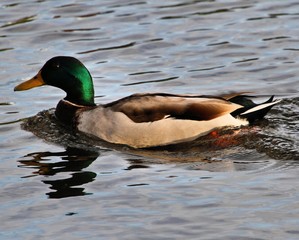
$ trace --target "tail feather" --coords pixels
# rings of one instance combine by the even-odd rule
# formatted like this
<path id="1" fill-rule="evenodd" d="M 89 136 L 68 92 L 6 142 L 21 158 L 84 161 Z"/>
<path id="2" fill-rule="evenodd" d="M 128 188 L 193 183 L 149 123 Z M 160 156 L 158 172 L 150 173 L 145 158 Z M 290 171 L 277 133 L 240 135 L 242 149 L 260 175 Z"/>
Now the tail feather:
<path id="1" fill-rule="evenodd" d="M 240 95 L 238 96 L 228 100 L 232 102 L 243 106 L 243 108 L 238 109 L 230 114 L 233 116 L 247 119 L 250 123 L 254 122 L 254 121 L 262 119 L 270 110 L 273 106 L 281 101 L 282 100 L 274 100 L 274 96 L 271 96 L 268 100 L 263 103 L 259 104 L 255 104 L 252 100 L 249 99 L 249 96 Z"/>

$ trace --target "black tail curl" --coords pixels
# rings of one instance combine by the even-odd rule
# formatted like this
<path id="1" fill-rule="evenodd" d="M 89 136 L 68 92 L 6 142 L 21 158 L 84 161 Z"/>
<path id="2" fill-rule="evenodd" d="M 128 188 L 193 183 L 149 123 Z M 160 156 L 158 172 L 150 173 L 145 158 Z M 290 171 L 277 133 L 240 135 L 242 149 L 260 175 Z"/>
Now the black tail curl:
<path id="1" fill-rule="evenodd" d="M 258 104 L 254 103 L 250 98 L 252 98 L 252 96 L 244 95 L 239 95 L 229 99 L 229 101 L 240 105 L 244 107 L 239 109 L 238 109 L 231 113 L 232 117 L 236 117 L 248 119 L 249 123 L 252 123 L 263 118 L 270 110 L 273 106 L 279 102 L 281 101 L 279 100 L 274 100 L 274 96 L 272 96 L 266 101 L 262 103 Z"/>

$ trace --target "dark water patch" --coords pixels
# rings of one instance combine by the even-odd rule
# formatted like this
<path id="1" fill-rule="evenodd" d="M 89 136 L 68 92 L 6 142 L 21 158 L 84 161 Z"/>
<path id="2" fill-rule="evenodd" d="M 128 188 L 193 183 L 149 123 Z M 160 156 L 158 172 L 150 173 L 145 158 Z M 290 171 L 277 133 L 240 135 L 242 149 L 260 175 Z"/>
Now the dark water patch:
<path id="1" fill-rule="evenodd" d="M 112 8 L 119 8 L 131 6 L 142 5 L 147 4 L 147 2 L 143 1 L 135 1 L 137 2 L 131 1 L 133 2 L 128 1 L 128 2 L 120 4 L 114 4 L 109 7 Z"/>
<path id="2" fill-rule="evenodd" d="M 1 26 L 0 27 L 1 28 L 5 28 L 21 24 L 27 23 L 32 21 L 38 16 L 36 15 L 32 15 L 30 16 L 25 17 L 12 21 L 7 23 Z"/>
<path id="3" fill-rule="evenodd" d="M 208 15 L 215 14 L 224 13 L 232 11 L 233 8 L 229 9 L 225 8 L 221 9 L 217 9 L 212 11 L 205 11 L 193 13 L 192 15 Z"/>
<path id="4" fill-rule="evenodd" d="M 126 186 L 129 187 L 138 187 L 143 186 L 147 186 L 150 184 L 144 183 L 135 183 L 137 184 L 131 184 Z"/>
<path id="5" fill-rule="evenodd" d="M 70 4 L 65 4 L 55 7 L 59 9 L 60 8 L 66 8 L 77 7 L 81 7 L 84 5 L 81 5 L 72 3 Z"/>
<path id="6" fill-rule="evenodd" d="M 137 163 L 135 159 L 132 160 L 128 159 L 126 160 L 130 162 L 130 166 L 123 170 L 127 170 L 129 171 L 139 169 L 146 169 L 151 167 L 149 166 L 147 166 L 145 161 L 141 159 L 137 160 L 139 161 Z"/>
<path id="7" fill-rule="evenodd" d="M 180 19 L 188 17 L 186 16 L 164 16 L 166 17 L 162 17 L 159 19 L 164 20 L 179 19 Z"/>
<path id="8" fill-rule="evenodd" d="M 188 32 L 197 32 L 206 31 L 210 31 L 213 29 L 209 28 L 200 28 L 198 29 L 192 29 L 185 31 Z"/>
<path id="9" fill-rule="evenodd" d="M 233 63 L 241 63 L 255 61 L 260 59 L 258 58 L 247 58 L 249 59 L 245 59 L 232 62 Z"/>
<path id="10" fill-rule="evenodd" d="M 134 46 L 137 43 L 135 42 L 131 42 L 126 44 L 114 46 L 102 48 L 98 48 L 86 51 L 76 53 L 79 54 L 84 54 L 96 52 L 101 51 L 113 50 L 122 48 L 126 48 Z"/>
<path id="11" fill-rule="evenodd" d="M 73 29 L 64 29 L 63 32 L 82 32 L 89 31 L 87 32 L 97 30 L 101 29 L 99 28 L 76 28 L 78 29 L 75 28 Z"/>
<path id="12" fill-rule="evenodd" d="M 196 69 L 188 70 L 188 72 L 194 72 L 203 71 L 207 71 L 217 69 L 226 67 L 223 65 L 220 66 L 218 66 L 206 68 Z"/>
<path id="13" fill-rule="evenodd" d="M 224 41 L 222 42 L 213 43 L 206 45 L 209 46 L 213 46 L 222 45 L 229 44 L 229 42 L 228 41 Z"/>
<path id="14" fill-rule="evenodd" d="M 0 49 L 0 52 L 4 52 L 7 51 L 15 49 L 13 48 L 2 48 L 4 49 Z"/>
<path id="15" fill-rule="evenodd" d="M 130 73 L 129 75 L 133 76 L 136 75 L 153 74 L 154 73 L 161 73 L 161 71 L 145 71 L 147 72 L 142 72 Z"/>
<path id="16" fill-rule="evenodd" d="M 206 2 L 211 3 L 216 1 L 214 0 L 194 0 L 192 1 L 185 1 L 181 3 L 169 4 L 167 4 L 156 6 L 156 8 L 162 8 L 160 9 L 167 8 L 179 8 L 191 5 L 192 6 L 197 3 L 202 3 Z"/>
<path id="17" fill-rule="evenodd" d="M 261 40 L 265 41 L 269 41 L 283 39 L 287 39 L 291 37 L 285 36 L 276 36 L 278 37 L 265 38 Z"/>
<path id="18" fill-rule="evenodd" d="M 299 48 L 285 48 L 282 50 L 291 51 L 299 51 Z"/>
<path id="19" fill-rule="evenodd" d="M 247 21 L 251 21 L 262 20 L 271 19 L 287 16 L 294 16 L 299 15 L 298 13 L 273 13 L 271 14 L 266 15 L 268 16 L 258 17 L 248 18 Z"/>
<path id="20" fill-rule="evenodd" d="M 168 77 L 170 78 L 159 79 L 146 81 L 136 82 L 132 83 L 122 84 L 122 86 L 129 86 L 143 84 L 155 83 L 162 82 L 166 82 L 174 80 L 180 78 L 178 77 Z"/>
<path id="21" fill-rule="evenodd" d="M 22 119 L 17 119 L 19 120 L 15 120 L 6 122 L 0 122 L 0 125 L 3 125 L 1 126 L 6 125 L 10 125 L 16 123 L 22 122 L 24 120 Z"/>
<path id="22" fill-rule="evenodd" d="M 144 42 L 152 42 L 163 41 L 163 38 L 153 38 L 155 39 L 144 40 Z"/>
<path id="23" fill-rule="evenodd" d="M 14 103 L 10 102 L 0 102 L 0 106 L 7 106 L 14 105 Z"/>
<path id="24" fill-rule="evenodd" d="M 114 13 L 114 11 L 110 11 L 112 10 L 109 11 L 97 12 L 85 14 L 77 16 L 77 17 L 81 18 L 85 18 L 96 17 L 94 16 L 109 14 Z"/>
<path id="25" fill-rule="evenodd" d="M 211 11 L 199 11 L 185 14 L 179 15 L 173 15 L 165 16 L 160 18 L 161 20 L 165 20 L 180 19 L 188 18 L 192 16 L 202 16 L 207 15 L 218 14 L 228 12 L 232 11 L 230 10 L 232 9 L 227 9 L 223 8 L 225 9 L 218 9 Z"/>
<path id="26" fill-rule="evenodd" d="M 14 7 L 20 5 L 20 3 L 10 3 L 12 4 L 7 4 L 3 5 L 3 8 L 7 8 Z"/>

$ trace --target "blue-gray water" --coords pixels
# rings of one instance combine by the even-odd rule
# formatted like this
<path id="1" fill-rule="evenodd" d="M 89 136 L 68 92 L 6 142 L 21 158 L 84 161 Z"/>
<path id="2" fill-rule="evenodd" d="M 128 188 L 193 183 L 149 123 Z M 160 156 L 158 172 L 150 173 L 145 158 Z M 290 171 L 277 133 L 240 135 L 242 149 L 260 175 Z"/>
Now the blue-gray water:
<path id="1" fill-rule="evenodd" d="M 299 136 L 299 32 L 298 28 L 299 4 L 297 0 L 273 1 L 251 1 L 207 0 L 198 1 L 116 0 L 20 1 L 2 0 L 0 4 L 0 162 L 0 239 L 226 239 L 299 239 Z M 45 61 L 56 55 L 71 55 L 77 57 L 87 66 L 94 78 L 96 102 L 108 102 L 136 92 L 155 92 L 213 94 L 235 91 L 246 91 L 265 96 L 273 95 L 284 100 L 268 114 L 265 120 L 238 132 L 227 130 L 217 139 L 204 138 L 195 142 L 165 149 L 145 150 L 136 150 L 89 139 L 84 136 L 64 130 L 53 117 L 53 108 L 65 94 L 56 88 L 44 87 L 23 92 L 13 92 L 14 85 L 36 74 Z"/>

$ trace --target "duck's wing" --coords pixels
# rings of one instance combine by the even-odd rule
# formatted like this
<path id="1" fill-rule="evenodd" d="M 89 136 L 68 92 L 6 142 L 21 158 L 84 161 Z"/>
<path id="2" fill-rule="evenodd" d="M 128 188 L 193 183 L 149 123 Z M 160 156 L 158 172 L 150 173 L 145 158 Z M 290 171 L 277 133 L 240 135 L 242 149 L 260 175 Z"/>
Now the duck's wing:
<path id="1" fill-rule="evenodd" d="M 228 92 L 230 93 L 226 93 L 218 95 L 220 97 L 230 101 L 230 100 L 235 98 L 238 97 L 246 97 L 249 95 L 247 94 L 252 94 L 252 92 Z M 252 95 L 251 97 L 253 97 Z"/>
<path id="2" fill-rule="evenodd" d="M 133 121 L 137 123 L 146 122 L 152 122 L 167 118 L 181 119 L 202 121 L 203 120 L 210 120 L 232 112 L 244 106 L 227 101 L 223 98 L 218 97 L 206 96 L 180 95 L 168 94 L 136 94 L 102 106 L 116 112 L 121 112 L 128 116 Z"/>

